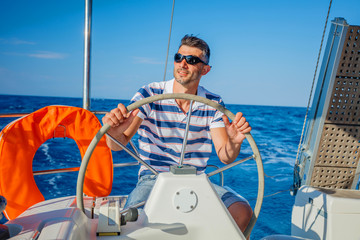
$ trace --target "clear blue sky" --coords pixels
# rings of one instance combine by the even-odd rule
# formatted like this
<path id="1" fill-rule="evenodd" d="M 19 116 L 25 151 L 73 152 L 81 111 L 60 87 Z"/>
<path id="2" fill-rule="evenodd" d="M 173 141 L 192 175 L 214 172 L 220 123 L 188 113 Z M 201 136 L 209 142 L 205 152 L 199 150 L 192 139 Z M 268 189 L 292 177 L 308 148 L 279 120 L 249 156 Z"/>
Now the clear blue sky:
<path id="1" fill-rule="evenodd" d="M 180 38 L 187 34 L 194 34 L 207 41 L 212 51 L 211 61 L 212 69 L 202 80 L 202 86 L 223 96 L 225 103 L 261 105 L 306 106 L 308 98 L 328 7 L 330 0 L 289 0 L 269 1 L 265 0 L 251 1 L 236 0 L 214 1 L 176 0 L 167 74 L 167 79 L 172 78 L 173 64 L 173 55 L 177 50 Z M 24 0 L 1 0 L 0 5 L 0 94 L 9 94 L 51 96 L 82 97 L 84 28 L 84 1 Z M 92 30 L 91 97 L 98 98 L 129 99 L 139 87 L 150 82 L 163 80 L 172 4 L 172 0 L 93 0 Z M 334 0 L 329 19 L 344 17 L 350 25 L 360 25 L 360 0 Z"/>

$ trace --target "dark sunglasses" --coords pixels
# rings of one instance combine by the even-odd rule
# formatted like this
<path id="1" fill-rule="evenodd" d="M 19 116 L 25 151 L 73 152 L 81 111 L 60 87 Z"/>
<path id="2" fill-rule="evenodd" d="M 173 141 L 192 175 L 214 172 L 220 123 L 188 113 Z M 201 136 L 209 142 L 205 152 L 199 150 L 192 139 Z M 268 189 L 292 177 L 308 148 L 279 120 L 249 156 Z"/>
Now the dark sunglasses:
<path id="1" fill-rule="evenodd" d="M 184 58 L 186 62 L 191 65 L 194 65 L 200 62 L 206 65 L 209 65 L 203 61 L 198 57 L 190 55 L 186 56 L 183 55 L 179 53 L 176 53 L 174 57 L 174 61 L 178 63 L 182 62 L 182 61 Z"/>

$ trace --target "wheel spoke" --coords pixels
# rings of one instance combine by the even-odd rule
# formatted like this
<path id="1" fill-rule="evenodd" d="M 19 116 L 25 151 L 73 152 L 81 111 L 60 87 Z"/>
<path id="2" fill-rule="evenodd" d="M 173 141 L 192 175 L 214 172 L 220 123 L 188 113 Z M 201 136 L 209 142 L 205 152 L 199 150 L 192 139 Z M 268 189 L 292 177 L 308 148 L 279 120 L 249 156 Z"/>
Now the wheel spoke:
<path id="1" fill-rule="evenodd" d="M 134 151 L 137 156 L 139 156 L 139 154 L 138 150 L 132 140 L 129 141 L 131 142 L 129 142 Z"/>
<path id="2" fill-rule="evenodd" d="M 247 157 L 227 165 L 212 172 L 207 174 L 208 177 L 210 177 L 226 170 L 242 163 L 251 159 L 254 159 L 255 157 L 255 155 L 253 155 L 248 157 Z"/>
<path id="3" fill-rule="evenodd" d="M 221 184 L 219 184 L 222 188 L 224 185 L 224 173 L 222 172 L 220 172 L 219 179 L 219 183 Z M 213 167 L 214 168 L 217 170 L 221 168 L 219 167 L 218 166 L 209 164 L 208 166 L 207 164 L 207 168 Z"/>
<path id="4" fill-rule="evenodd" d="M 124 145 L 116 139 L 112 137 L 112 136 L 107 133 L 105 133 L 108 137 L 118 145 L 129 154 L 138 161 L 150 170 L 153 174 L 158 175 L 159 173 L 153 168 L 138 156 Z"/>
<path id="5" fill-rule="evenodd" d="M 187 142 L 188 135 L 190 124 L 190 122 L 192 111 L 193 100 L 191 100 L 189 109 L 188 113 L 186 126 L 184 135 L 182 147 L 180 159 L 179 166 L 181 167 L 183 164 L 185 153 Z"/>

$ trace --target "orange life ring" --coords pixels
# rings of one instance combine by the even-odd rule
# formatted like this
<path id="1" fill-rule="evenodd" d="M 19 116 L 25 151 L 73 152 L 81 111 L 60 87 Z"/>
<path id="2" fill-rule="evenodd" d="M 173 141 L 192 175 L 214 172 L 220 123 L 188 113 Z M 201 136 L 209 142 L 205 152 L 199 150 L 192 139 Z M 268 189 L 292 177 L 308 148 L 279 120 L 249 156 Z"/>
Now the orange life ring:
<path id="1" fill-rule="evenodd" d="M 89 111 L 78 107 L 60 106 L 47 106 L 32 113 L 11 123 L 2 130 L 0 134 L 0 194 L 6 198 L 8 203 L 4 212 L 6 217 L 10 219 L 16 218 L 21 213 L 34 204 L 44 200 L 43 196 L 36 185 L 33 175 L 32 162 L 37 149 L 47 140 L 54 137 L 59 125 L 67 129 L 60 134 L 63 138 L 65 136 L 74 140 L 79 148 L 81 156 L 83 157 L 92 139 L 101 127 L 101 124 L 95 115 Z M 111 150 L 107 147 L 105 138 L 102 138 L 100 143 L 94 151 L 93 155 L 90 161 L 84 184 L 84 193 L 90 196 L 106 196 L 110 194 L 113 180 L 113 170 Z"/>

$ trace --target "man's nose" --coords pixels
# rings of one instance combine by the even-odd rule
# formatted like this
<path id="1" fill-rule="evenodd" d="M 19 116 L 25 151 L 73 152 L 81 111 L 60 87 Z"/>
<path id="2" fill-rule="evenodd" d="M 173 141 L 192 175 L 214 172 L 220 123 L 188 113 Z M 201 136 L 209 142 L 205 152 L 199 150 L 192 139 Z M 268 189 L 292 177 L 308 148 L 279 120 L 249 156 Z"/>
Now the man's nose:
<path id="1" fill-rule="evenodd" d="M 180 61 L 180 65 L 182 68 L 186 68 L 188 65 L 185 59 L 186 58 L 182 59 L 181 63 Z"/>

